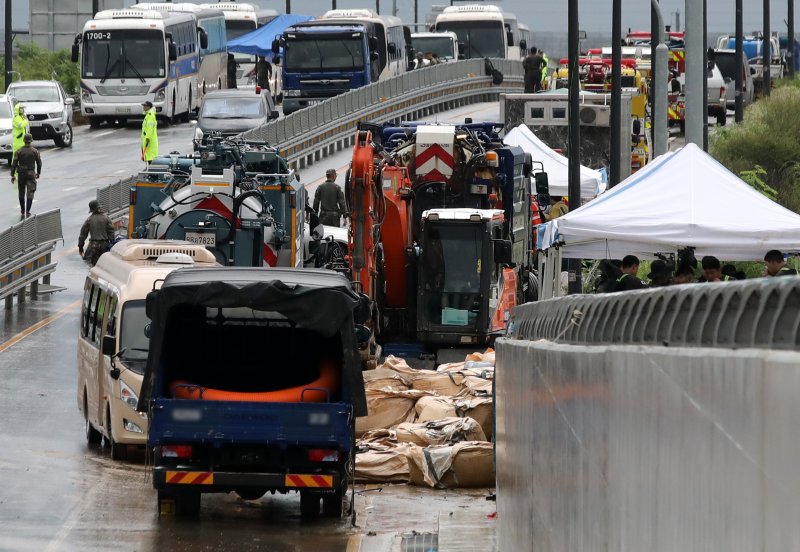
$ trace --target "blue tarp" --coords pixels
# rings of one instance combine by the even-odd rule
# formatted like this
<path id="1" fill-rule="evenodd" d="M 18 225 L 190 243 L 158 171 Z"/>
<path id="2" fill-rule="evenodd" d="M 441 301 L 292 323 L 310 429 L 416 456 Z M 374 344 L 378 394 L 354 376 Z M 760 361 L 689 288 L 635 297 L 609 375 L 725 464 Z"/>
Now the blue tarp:
<path id="1" fill-rule="evenodd" d="M 279 15 L 279 16 L 263 26 L 251 32 L 232 40 L 227 43 L 228 51 L 232 53 L 241 53 L 245 54 L 266 56 L 268 60 L 271 60 L 273 55 L 272 48 L 272 41 L 288 27 L 292 25 L 314 19 L 310 16 L 289 14 Z"/>

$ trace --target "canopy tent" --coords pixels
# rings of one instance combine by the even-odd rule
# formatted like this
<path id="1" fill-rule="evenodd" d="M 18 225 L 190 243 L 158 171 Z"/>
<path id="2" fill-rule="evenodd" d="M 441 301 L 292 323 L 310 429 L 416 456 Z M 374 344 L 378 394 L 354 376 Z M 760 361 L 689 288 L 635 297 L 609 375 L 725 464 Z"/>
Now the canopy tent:
<path id="1" fill-rule="evenodd" d="M 541 162 L 548 177 L 551 195 L 568 196 L 568 158 L 556 152 L 539 139 L 526 125 L 522 124 L 507 133 L 503 140 L 507 144 L 521 147 L 525 151 L 532 154 L 533 161 Z M 581 166 L 580 170 L 581 190 L 581 197 L 583 201 L 594 198 L 605 190 L 606 185 L 602 172 Z"/>
<path id="2" fill-rule="evenodd" d="M 653 258 L 655 253 L 674 253 L 686 247 L 695 247 L 695 256 L 713 255 L 723 260 L 762 260 L 767 250 L 778 249 L 785 253 L 800 251 L 800 216 L 772 201 L 751 187 L 694 144 L 690 144 L 676 152 L 661 156 L 599 198 L 553 221 L 538 227 L 540 243 L 544 249 L 558 244 L 564 258 L 620 258 L 631 253 L 642 258 Z"/>
<path id="3" fill-rule="evenodd" d="M 277 17 L 268 23 L 257 29 L 232 40 L 227 43 L 228 51 L 232 53 L 240 53 L 254 55 L 266 56 L 268 60 L 271 60 L 273 55 L 272 48 L 272 43 L 276 36 L 282 33 L 289 26 L 306 21 L 311 20 L 312 16 L 288 14 L 284 14 Z"/>

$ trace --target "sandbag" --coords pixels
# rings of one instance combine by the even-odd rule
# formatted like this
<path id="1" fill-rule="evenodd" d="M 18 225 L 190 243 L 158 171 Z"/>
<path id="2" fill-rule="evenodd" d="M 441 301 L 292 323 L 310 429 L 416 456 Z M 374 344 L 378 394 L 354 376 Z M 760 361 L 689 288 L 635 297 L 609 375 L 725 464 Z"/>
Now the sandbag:
<path id="1" fill-rule="evenodd" d="M 400 423 L 394 431 L 395 438 L 399 442 L 409 442 L 420 446 L 441 445 L 450 445 L 463 441 L 486 441 L 485 435 L 478 422 L 471 418 L 448 417 L 443 419 L 421 423 Z"/>
<path id="2" fill-rule="evenodd" d="M 450 397 L 430 396 L 420 397 L 415 406 L 416 415 L 415 422 L 421 423 L 453 417 L 458 417 L 454 400 Z"/>
<path id="3" fill-rule="evenodd" d="M 366 390 L 373 389 L 382 389 L 388 387 L 397 390 L 408 390 L 411 386 L 411 378 L 391 369 L 379 367 L 373 370 L 364 371 L 363 374 L 364 385 Z"/>
<path id="4" fill-rule="evenodd" d="M 495 487 L 495 479 L 492 460 L 493 444 L 486 442 L 463 442 L 450 446 L 437 446 L 421 447 L 410 444 L 407 450 L 410 484 L 440 488 Z"/>
<path id="5" fill-rule="evenodd" d="M 415 414 L 415 404 L 419 398 L 430 394 L 426 392 L 417 390 L 394 390 L 390 388 L 383 389 L 368 389 L 366 392 L 368 412 L 367 416 L 356 418 L 356 436 L 360 437 L 369 430 L 383 428 L 387 429 L 408 421 L 413 421 Z"/>
<path id="6" fill-rule="evenodd" d="M 376 443 L 372 443 L 365 447 L 360 443 L 360 451 L 356 454 L 355 471 L 355 480 L 363 482 L 387 482 L 404 483 L 408 482 L 410 477 L 408 457 L 408 444 L 383 445 Z"/>
<path id="7" fill-rule="evenodd" d="M 493 401 L 490 395 L 489 397 L 470 397 L 458 398 L 453 401 L 457 415 L 461 417 L 470 417 L 474 419 L 478 422 L 486 436 L 487 440 L 491 440 L 493 435 Z"/>
<path id="8" fill-rule="evenodd" d="M 456 372 L 440 372 L 425 370 L 418 370 L 416 375 L 412 376 L 411 388 L 415 389 L 433 392 L 439 395 L 446 396 L 454 396 L 460 393 L 463 389 L 462 384 L 465 378 L 463 374 Z"/>

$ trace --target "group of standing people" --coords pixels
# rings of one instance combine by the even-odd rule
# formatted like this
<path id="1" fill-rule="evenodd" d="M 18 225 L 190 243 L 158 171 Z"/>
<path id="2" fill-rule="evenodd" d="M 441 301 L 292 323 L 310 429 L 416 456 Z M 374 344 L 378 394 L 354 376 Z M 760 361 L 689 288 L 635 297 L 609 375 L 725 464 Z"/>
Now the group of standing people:
<path id="1" fill-rule="evenodd" d="M 638 278 L 640 260 L 635 255 L 627 255 L 621 260 L 603 260 L 600 264 L 600 278 L 596 287 L 596 293 L 637 290 L 652 287 L 659 287 L 700 282 L 724 282 L 745 279 L 746 275 L 731 264 L 723 265 L 715 256 L 705 256 L 700 260 L 701 275 L 696 275 L 697 261 L 693 259 L 679 261 L 677 267 L 672 263 L 662 259 L 653 260 L 648 275 L 649 285 Z M 764 257 L 765 268 L 762 277 L 776 277 L 798 275 L 797 271 L 788 266 L 784 254 L 778 250 L 769 250 Z"/>

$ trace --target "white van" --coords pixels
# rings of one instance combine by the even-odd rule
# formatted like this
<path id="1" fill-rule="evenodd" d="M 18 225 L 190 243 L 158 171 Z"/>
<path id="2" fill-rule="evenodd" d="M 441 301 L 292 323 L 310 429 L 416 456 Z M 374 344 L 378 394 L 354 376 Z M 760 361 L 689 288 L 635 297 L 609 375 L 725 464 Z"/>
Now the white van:
<path id="1" fill-rule="evenodd" d="M 86 438 L 89 444 L 98 444 L 104 439 L 109 446 L 112 459 L 125 458 L 129 445 L 146 445 L 148 428 L 146 417 L 136 411 L 149 345 L 147 331 L 149 322 L 145 313 L 145 298 L 171 271 L 188 266 L 219 266 L 213 253 L 201 245 L 175 240 L 137 240 L 121 240 L 108 252 L 102 255 L 87 276 L 82 304 L 78 342 L 78 371 L 77 404 L 84 417 Z"/>

